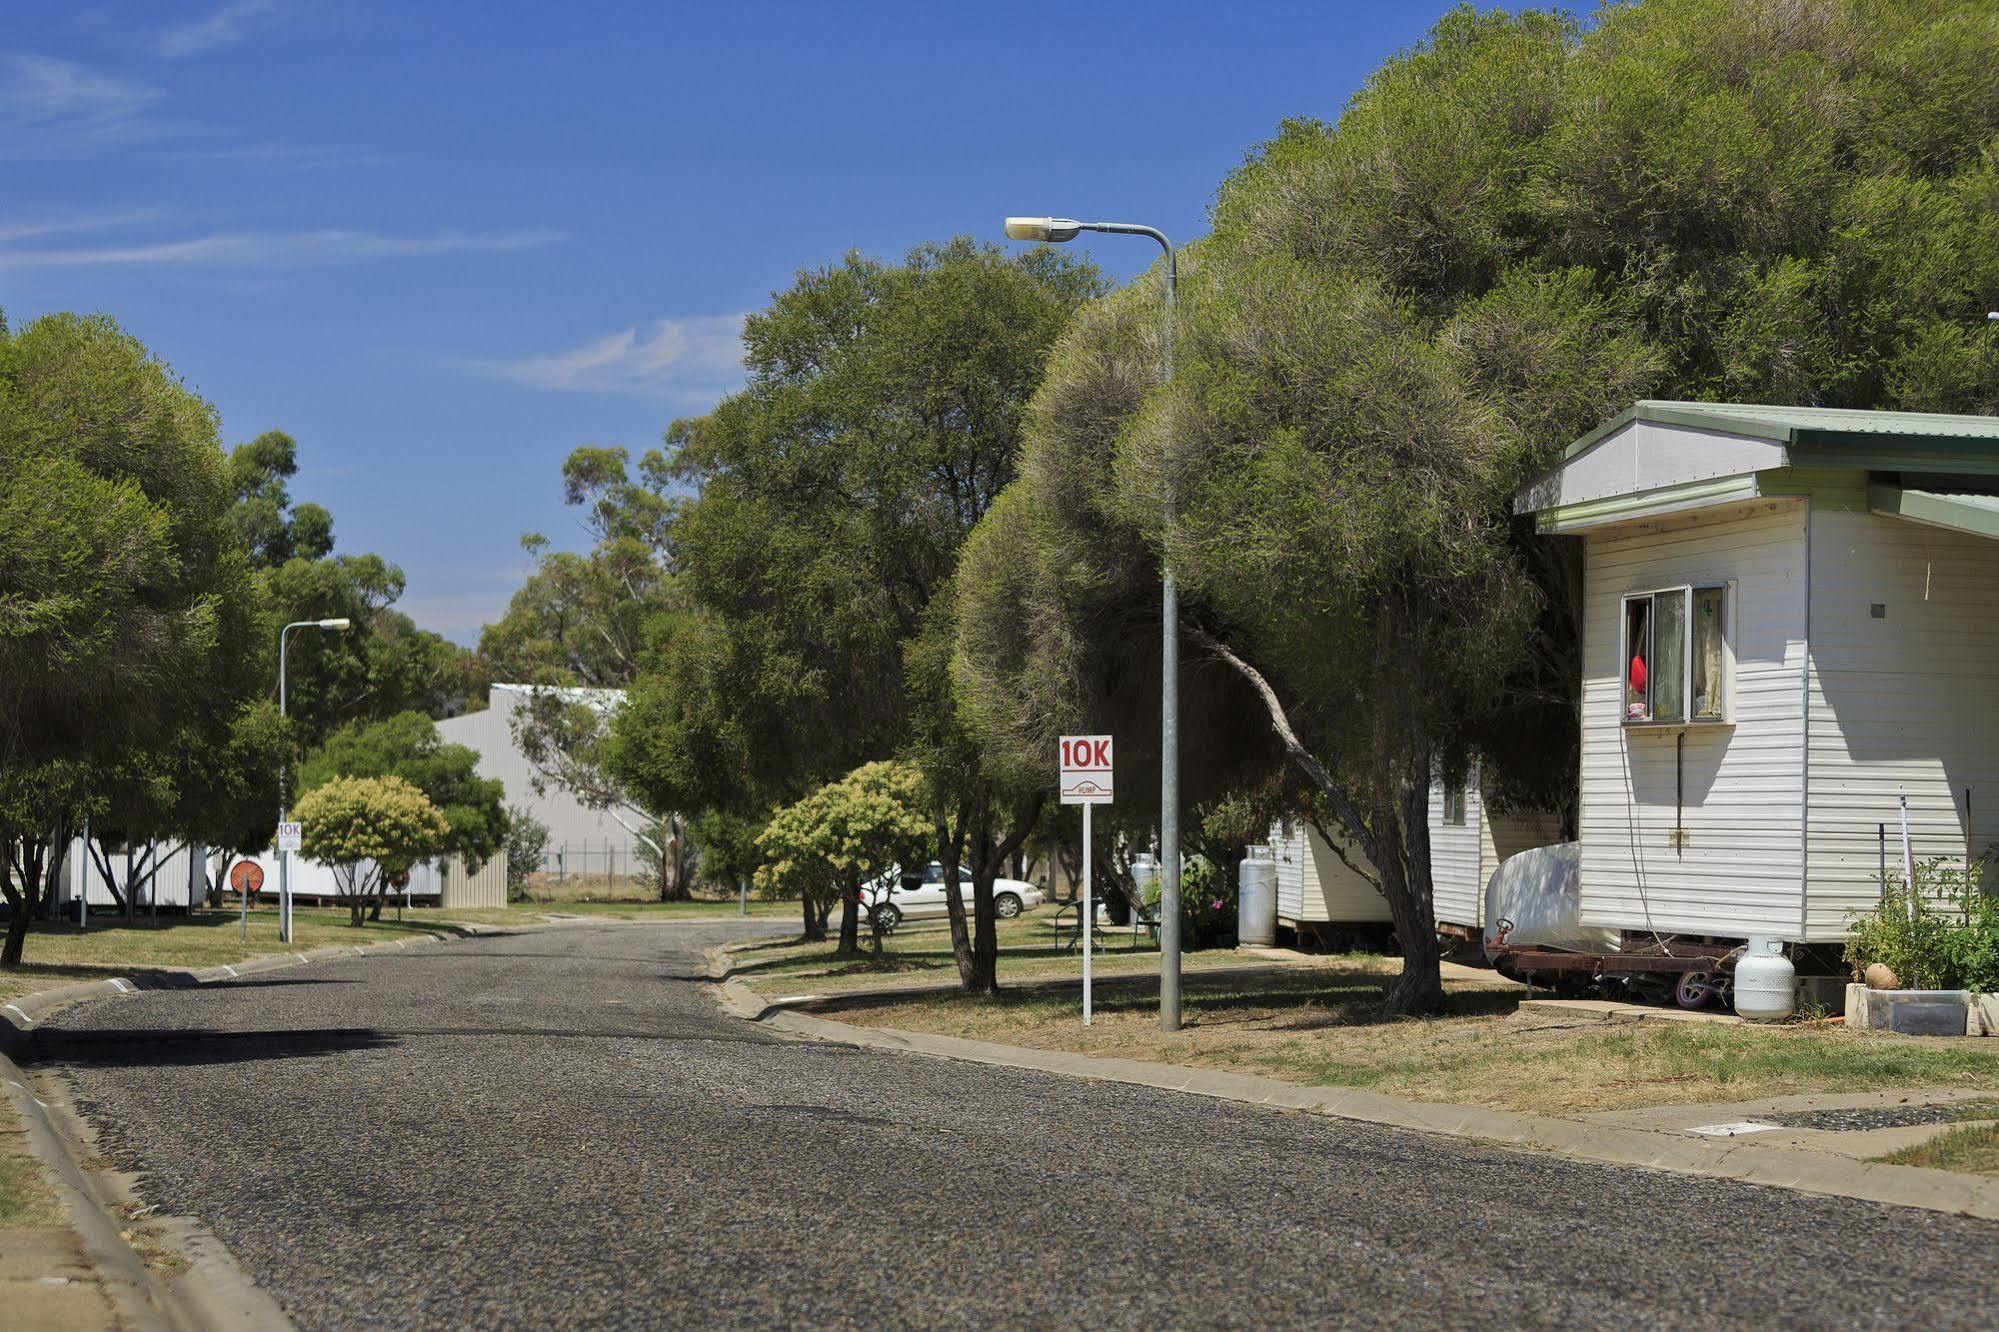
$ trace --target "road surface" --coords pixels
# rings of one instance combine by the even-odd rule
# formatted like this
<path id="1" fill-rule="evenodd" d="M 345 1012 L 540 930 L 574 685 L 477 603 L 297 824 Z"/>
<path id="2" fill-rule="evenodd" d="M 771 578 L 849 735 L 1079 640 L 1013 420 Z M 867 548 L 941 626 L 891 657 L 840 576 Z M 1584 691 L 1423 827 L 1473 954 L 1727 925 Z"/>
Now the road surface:
<path id="1" fill-rule="evenodd" d="M 144 1171 L 147 1200 L 205 1220 L 305 1328 L 519 1326 L 1341 1326 L 1992 1325 L 1999 1317 L 1999 1224 L 1692 1178 L 1603 1167 L 1159 1091 L 781 1039 L 721 1012 L 701 978 L 703 949 L 733 933 L 726 925 L 585 927 L 432 945 L 200 988 L 97 1001 L 61 1012 L 39 1032 L 37 1058 L 60 1067 L 120 1166 Z"/>

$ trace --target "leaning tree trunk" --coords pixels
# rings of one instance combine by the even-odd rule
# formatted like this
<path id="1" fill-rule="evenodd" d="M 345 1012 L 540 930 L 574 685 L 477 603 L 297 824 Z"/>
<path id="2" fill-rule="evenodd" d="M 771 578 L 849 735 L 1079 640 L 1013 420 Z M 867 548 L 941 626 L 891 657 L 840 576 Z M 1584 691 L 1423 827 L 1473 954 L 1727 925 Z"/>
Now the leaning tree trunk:
<path id="1" fill-rule="evenodd" d="M 809 894 L 801 894 L 802 914 L 802 942 L 823 942 L 826 936 L 824 917 L 817 910 L 814 902 Z"/>
<path id="2" fill-rule="evenodd" d="M 961 893 L 946 891 L 945 902 L 954 959 L 960 975 L 961 987 L 967 992 L 974 992 L 977 970 L 970 929 Z M 962 806 L 956 812 L 956 822 L 948 821 L 940 812 L 935 818 L 935 828 L 939 861 L 942 866 L 945 885 L 957 883 L 962 863 L 966 815 Z"/>
<path id="3" fill-rule="evenodd" d="M 60 849 L 66 840 L 64 824 L 59 820 L 45 842 L 15 838 L 8 832 L 0 832 L 0 855 L 6 858 L 0 865 L 0 889 L 11 908 L 4 944 L 0 944 L 0 966 L 15 967 L 23 963 L 25 943 L 34 916 L 53 898 L 63 859 Z"/>

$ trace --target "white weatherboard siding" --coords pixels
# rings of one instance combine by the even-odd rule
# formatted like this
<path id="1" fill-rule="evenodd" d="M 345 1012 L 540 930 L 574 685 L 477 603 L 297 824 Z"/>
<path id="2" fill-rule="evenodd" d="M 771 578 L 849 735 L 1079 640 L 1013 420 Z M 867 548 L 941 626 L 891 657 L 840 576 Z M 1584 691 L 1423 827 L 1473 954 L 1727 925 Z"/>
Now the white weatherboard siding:
<path id="1" fill-rule="evenodd" d="M 1588 537 L 1585 581 L 1582 745 L 1580 803 L 1582 923 L 1589 926 L 1740 937 L 1763 933 L 1795 937 L 1802 914 L 1802 812 L 1806 607 L 1806 501 L 1781 498 L 1596 531 Z M 1674 849 L 1676 783 L 1675 728 L 1626 728 L 1620 718 L 1622 594 L 1676 585 L 1731 583 L 1732 725 L 1689 726 L 1684 730 L 1684 850 Z"/>
<path id="2" fill-rule="evenodd" d="M 1879 825 L 1887 824 L 1889 865 L 1900 874 L 1899 795 L 1908 795 L 1915 856 L 1961 858 L 1967 848 L 1962 811 L 1966 787 L 1972 790 L 1971 846 L 1978 853 L 1999 839 L 1999 596 L 1999 541 L 1866 513 L 1864 501 L 1836 507 L 1815 499 L 1812 526 L 1810 787 L 1807 940 L 1842 939 L 1852 910 L 1870 908 L 1878 899 Z"/>
<path id="3" fill-rule="evenodd" d="M 1272 826 L 1269 842 L 1276 865 L 1278 885 L 1278 918 L 1286 924 L 1388 922 L 1390 917 L 1385 900 L 1372 885 L 1340 860 L 1315 831 L 1298 819 Z M 1346 853 L 1358 863 L 1366 863 L 1356 850 Z"/>
<path id="4" fill-rule="evenodd" d="M 1434 916 L 1440 924 L 1479 925 L 1483 882 L 1481 873 L 1484 808 L 1475 771 L 1466 782 L 1463 822 L 1455 824 L 1445 822 L 1445 791 L 1441 780 L 1431 783 L 1428 819 L 1431 852 Z"/>

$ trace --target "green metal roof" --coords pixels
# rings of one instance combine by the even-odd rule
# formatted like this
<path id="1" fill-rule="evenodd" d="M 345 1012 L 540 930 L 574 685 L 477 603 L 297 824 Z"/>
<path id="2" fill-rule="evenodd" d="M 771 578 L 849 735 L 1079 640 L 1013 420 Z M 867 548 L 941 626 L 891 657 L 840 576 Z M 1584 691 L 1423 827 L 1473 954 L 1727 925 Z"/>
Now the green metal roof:
<path id="1" fill-rule="evenodd" d="M 1929 525 L 1948 528 L 1987 538 L 1999 538 L 1999 495 L 1945 491 L 1881 484 L 1869 486 L 1869 508 L 1876 514 L 1898 517 Z"/>
<path id="2" fill-rule="evenodd" d="M 1711 429 L 1798 446 L 1853 444 L 1865 439 L 1880 441 L 1897 437 L 1930 441 L 1966 440 L 1999 445 L 1999 416 L 1857 410 L 1774 405 L 1643 400 L 1570 445 L 1561 456 L 1571 458 L 1633 420 Z"/>

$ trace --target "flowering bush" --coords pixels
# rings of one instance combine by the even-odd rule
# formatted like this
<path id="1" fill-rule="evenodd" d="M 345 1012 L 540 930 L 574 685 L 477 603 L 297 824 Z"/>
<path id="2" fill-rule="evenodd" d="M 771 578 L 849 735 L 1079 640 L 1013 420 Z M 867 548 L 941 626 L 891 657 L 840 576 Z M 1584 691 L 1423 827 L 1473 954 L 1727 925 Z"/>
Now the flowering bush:
<path id="1" fill-rule="evenodd" d="M 1220 870 L 1204 857 L 1191 856 L 1182 863 L 1181 890 L 1183 909 L 1183 944 L 1189 950 L 1234 945 L 1237 933 L 1237 897 L 1235 889 Z"/>

